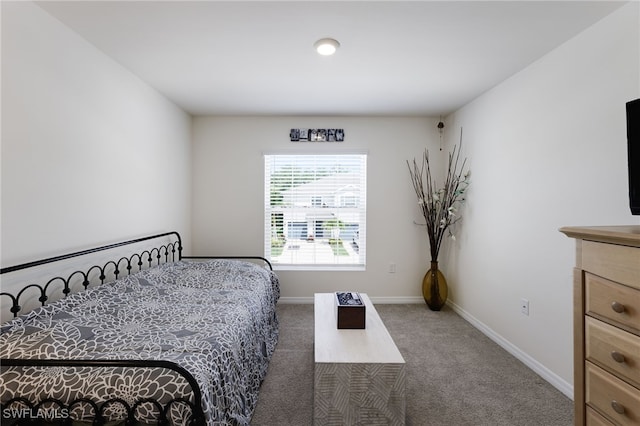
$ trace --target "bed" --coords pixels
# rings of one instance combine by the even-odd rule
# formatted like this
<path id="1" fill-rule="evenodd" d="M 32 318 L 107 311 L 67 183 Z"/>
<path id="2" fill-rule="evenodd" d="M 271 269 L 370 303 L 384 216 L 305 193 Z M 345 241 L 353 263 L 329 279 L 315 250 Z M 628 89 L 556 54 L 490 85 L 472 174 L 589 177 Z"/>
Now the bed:
<path id="1" fill-rule="evenodd" d="M 57 276 L 42 284 L 30 284 L 16 294 L 1 293 L 9 302 L 14 319 L 2 324 L 0 336 L 0 356 L 2 364 L 0 383 L 3 422 L 19 424 L 33 420 L 63 423 L 70 421 L 89 424 L 145 423 L 150 424 L 248 425 L 257 401 L 259 388 L 278 340 L 278 323 L 275 308 L 279 295 L 279 283 L 268 262 L 264 258 L 183 257 L 181 238 L 176 232 L 152 236 L 3 269 L 3 276 L 17 271 L 159 238 L 174 237 L 175 241 L 106 263 L 70 273 L 67 279 Z M 29 293 L 43 305 L 27 313 L 22 313 L 21 302 Z M 55 289 L 65 296 L 49 304 L 49 292 Z M 81 291 L 71 292 L 74 281 L 80 283 Z M 100 282 L 96 287 L 91 284 L 92 277 Z"/>

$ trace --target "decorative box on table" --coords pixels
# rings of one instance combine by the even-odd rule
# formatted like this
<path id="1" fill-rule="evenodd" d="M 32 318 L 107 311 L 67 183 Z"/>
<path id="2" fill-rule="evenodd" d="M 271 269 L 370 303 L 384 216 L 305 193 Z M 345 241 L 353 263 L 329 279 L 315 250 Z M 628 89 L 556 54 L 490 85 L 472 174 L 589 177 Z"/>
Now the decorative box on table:
<path id="1" fill-rule="evenodd" d="M 351 292 L 335 292 L 335 299 L 337 322 L 337 329 L 365 329 L 366 307 L 359 293 Z"/>

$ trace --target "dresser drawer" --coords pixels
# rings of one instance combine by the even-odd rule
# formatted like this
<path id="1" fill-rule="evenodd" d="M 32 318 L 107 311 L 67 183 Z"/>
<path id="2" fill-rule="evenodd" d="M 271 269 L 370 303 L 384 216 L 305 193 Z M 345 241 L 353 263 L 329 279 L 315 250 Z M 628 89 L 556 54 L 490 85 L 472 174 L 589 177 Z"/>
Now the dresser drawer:
<path id="1" fill-rule="evenodd" d="M 626 383 L 589 362 L 585 362 L 586 403 L 593 408 L 611 419 L 614 423 L 625 426 L 636 426 L 640 425 L 640 389 L 634 387 Z"/>
<path id="2" fill-rule="evenodd" d="M 632 328 L 640 333 L 640 291 L 605 279 L 598 276 L 586 273 L 585 278 L 586 304 L 585 309 L 587 314 L 595 314 Z"/>
<path id="3" fill-rule="evenodd" d="M 581 269 L 594 274 L 626 285 L 640 290 L 640 247 L 633 247 L 624 245 L 620 245 L 584 240 L 582 243 L 580 260 L 582 264 Z"/>
<path id="4" fill-rule="evenodd" d="M 598 413 L 589 407 L 587 407 L 586 412 L 586 426 L 616 426 L 610 422 Z"/>
<path id="5" fill-rule="evenodd" d="M 586 336 L 585 355 L 588 360 L 605 367 L 610 370 L 616 375 L 630 382 L 635 386 L 640 387 L 640 337 L 622 330 L 590 317 L 585 317 L 585 334 Z"/>

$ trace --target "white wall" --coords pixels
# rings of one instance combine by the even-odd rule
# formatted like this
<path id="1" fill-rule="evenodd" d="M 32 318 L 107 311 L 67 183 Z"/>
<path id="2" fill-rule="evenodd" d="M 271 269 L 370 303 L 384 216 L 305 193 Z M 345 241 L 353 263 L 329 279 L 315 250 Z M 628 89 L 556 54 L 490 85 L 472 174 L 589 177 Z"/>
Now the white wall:
<path id="1" fill-rule="evenodd" d="M 291 300 L 312 300 L 314 292 L 328 292 L 347 289 L 367 293 L 371 296 L 388 300 L 421 300 L 421 279 L 429 265 L 427 242 L 424 229 L 413 224 L 419 217 L 417 202 L 411 186 L 406 160 L 420 155 L 426 146 L 438 152 L 439 142 L 435 118 L 284 117 L 195 117 L 193 131 L 193 248 L 195 254 L 263 254 L 263 236 L 264 176 L 263 153 L 338 151 L 368 151 L 367 214 L 367 264 L 365 272 L 319 272 L 279 271 L 283 298 Z M 298 127 L 315 128 L 345 128 L 345 141 L 341 143 L 293 143 L 289 141 L 289 129 Z M 396 274 L 388 273 L 389 263 L 396 263 Z"/>
<path id="2" fill-rule="evenodd" d="M 622 8 L 449 117 L 448 126 L 464 128 L 464 147 L 472 168 L 472 181 L 459 238 L 447 251 L 445 270 L 451 286 L 450 297 L 461 313 L 511 349 L 568 394 L 572 395 L 572 269 L 575 263 L 574 241 L 557 231 L 561 226 L 639 224 L 640 218 L 630 214 L 628 200 L 625 111 L 625 102 L 640 97 L 640 64 L 639 3 L 632 3 Z M 521 315 L 519 307 L 521 297 L 530 300 L 530 316 Z"/>
<path id="3" fill-rule="evenodd" d="M 31 2 L 2 2 L 2 265 L 7 266 L 104 242 L 111 242 L 159 231 L 178 230 L 190 241 L 190 117 L 135 76 Z"/>

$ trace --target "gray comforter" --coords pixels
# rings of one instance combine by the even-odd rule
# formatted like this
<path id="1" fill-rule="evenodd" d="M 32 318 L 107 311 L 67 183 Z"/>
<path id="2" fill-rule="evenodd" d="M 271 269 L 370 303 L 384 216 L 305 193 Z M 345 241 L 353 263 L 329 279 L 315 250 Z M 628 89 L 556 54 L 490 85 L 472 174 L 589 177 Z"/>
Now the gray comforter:
<path id="1" fill-rule="evenodd" d="M 204 262 L 178 262 L 165 264 L 63 299 L 4 324 L 0 336 L 0 358 L 150 359 L 172 361 L 187 369 L 198 380 L 203 396 L 203 408 L 208 425 L 248 425 L 257 401 L 259 387 L 278 339 L 278 327 L 275 306 L 279 296 L 279 285 L 276 275 L 252 263 L 229 260 L 212 260 Z M 47 398 L 56 398 L 66 402 L 88 396 L 99 402 L 117 396 L 131 404 L 138 398 L 155 398 L 163 404 L 173 398 L 190 395 L 188 384 L 171 370 L 138 368 L 115 372 L 112 368 L 3 368 L 0 378 L 0 393 L 3 403 L 15 396 L 24 396 L 35 402 Z M 117 406 L 110 413 L 112 420 L 122 415 Z M 171 411 L 174 418 L 183 415 L 178 407 Z"/>

